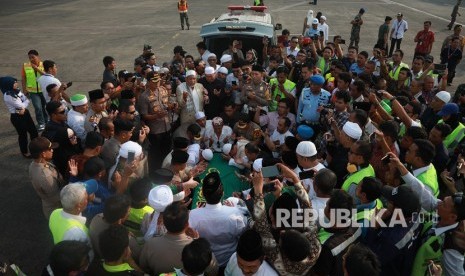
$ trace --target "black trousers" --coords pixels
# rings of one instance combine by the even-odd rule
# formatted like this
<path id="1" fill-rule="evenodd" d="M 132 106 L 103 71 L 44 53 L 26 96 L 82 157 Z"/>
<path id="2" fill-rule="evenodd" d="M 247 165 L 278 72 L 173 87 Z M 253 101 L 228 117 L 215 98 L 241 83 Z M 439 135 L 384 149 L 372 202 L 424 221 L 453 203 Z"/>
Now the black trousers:
<path id="1" fill-rule="evenodd" d="M 149 134 L 148 137 L 150 144 L 150 146 L 148 155 L 149 169 L 151 175 L 154 170 L 161 168 L 162 163 L 167 154 L 171 151 L 172 148 L 171 133 L 168 131 L 163 133 L 157 134 Z"/>
<path id="2" fill-rule="evenodd" d="M 399 50 L 400 49 L 401 41 L 402 43 L 402 38 L 397 39 L 391 38 L 391 45 L 389 53 L 389 56 L 393 56 L 392 55 L 394 51 L 394 47 L 396 44 L 396 50 Z"/>
<path id="3" fill-rule="evenodd" d="M 11 122 L 15 128 L 18 134 L 18 141 L 21 153 L 26 155 L 28 152 L 28 132 L 30 140 L 34 139 L 34 138 L 38 137 L 38 133 L 32 118 L 28 110 L 26 109 L 25 113 L 22 115 L 12 113 L 10 117 Z"/>

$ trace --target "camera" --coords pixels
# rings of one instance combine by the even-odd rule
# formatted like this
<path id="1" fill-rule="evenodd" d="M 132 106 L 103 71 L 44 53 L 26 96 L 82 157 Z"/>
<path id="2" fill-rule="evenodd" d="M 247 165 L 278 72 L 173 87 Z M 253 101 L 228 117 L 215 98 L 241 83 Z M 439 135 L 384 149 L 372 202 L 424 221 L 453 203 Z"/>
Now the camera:
<path id="1" fill-rule="evenodd" d="M 340 39 L 339 43 L 341 44 L 345 44 L 347 42 L 343 39 Z"/>
<path id="2" fill-rule="evenodd" d="M 245 73 L 242 75 L 242 78 L 244 81 L 248 79 L 249 75 Z"/>

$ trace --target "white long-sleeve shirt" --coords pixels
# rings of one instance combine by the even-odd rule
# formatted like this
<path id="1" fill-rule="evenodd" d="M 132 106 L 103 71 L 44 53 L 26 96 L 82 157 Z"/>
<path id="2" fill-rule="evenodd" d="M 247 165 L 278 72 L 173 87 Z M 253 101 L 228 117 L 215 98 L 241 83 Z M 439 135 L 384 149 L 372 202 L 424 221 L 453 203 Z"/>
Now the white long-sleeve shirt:
<path id="1" fill-rule="evenodd" d="M 206 239 L 210 242 L 212 250 L 218 261 L 219 266 L 225 266 L 236 249 L 238 240 L 243 231 L 246 229 L 247 220 L 239 208 L 235 207 L 224 206 L 220 203 L 214 205 L 208 204 L 203 208 L 198 208 L 191 211 L 189 215 L 189 225 L 198 232 L 200 236 Z"/>
<path id="2" fill-rule="evenodd" d="M 10 113 L 16 113 L 16 110 L 25 109 L 28 107 L 29 103 L 29 99 L 20 91 L 17 95 L 17 97 L 14 97 L 7 93 L 4 94 L 4 101 L 6 105 L 9 112 Z"/>
<path id="3" fill-rule="evenodd" d="M 79 138 L 83 141 L 85 140 L 87 132 L 86 131 L 84 127 L 84 125 L 86 118 L 86 114 L 83 114 L 74 110 L 70 110 L 67 115 L 67 122 L 68 124 L 73 130 L 77 136 Z"/>

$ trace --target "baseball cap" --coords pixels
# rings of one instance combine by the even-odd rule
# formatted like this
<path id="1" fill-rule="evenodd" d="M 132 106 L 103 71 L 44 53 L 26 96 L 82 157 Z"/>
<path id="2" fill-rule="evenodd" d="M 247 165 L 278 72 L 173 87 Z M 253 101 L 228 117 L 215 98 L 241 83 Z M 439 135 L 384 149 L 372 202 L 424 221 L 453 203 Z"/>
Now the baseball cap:
<path id="1" fill-rule="evenodd" d="M 397 13 L 398 18 L 399 16 L 402 17 L 403 15 L 403 14 L 399 12 L 400 13 Z"/>
<path id="2" fill-rule="evenodd" d="M 89 180 L 82 182 L 86 189 L 87 194 L 94 194 L 98 189 L 98 184 L 97 180 L 93 179 L 89 179 Z"/>
<path id="3" fill-rule="evenodd" d="M 446 116 L 460 113 L 460 111 L 458 105 L 454 103 L 446 103 L 438 113 L 438 116 Z"/>
<path id="4" fill-rule="evenodd" d="M 413 191 L 410 187 L 404 184 L 397 187 L 392 187 L 387 185 L 383 186 L 382 190 L 382 194 L 387 200 L 392 202 L 394 206 L 402 210 L 404 216 L 409 217 L 415 212 L 419 211 L 421 207 L 419 198 Z"/>
<path id="5" fill-rule="evenodd" d="M 312 20 L 312 24 L 319 24 L 319 22 L 317 18 L 315 18 Z"/>

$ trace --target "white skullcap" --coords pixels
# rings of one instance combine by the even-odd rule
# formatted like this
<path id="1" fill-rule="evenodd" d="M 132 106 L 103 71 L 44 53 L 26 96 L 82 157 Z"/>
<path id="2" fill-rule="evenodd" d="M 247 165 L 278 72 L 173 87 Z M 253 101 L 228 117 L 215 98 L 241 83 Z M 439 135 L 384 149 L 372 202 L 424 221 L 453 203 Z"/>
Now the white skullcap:
<path id="1" fill-rule="evenodd" d="M 197 74 L 195 70 L 188 70 L 186 73 L 186 77 L 192 76 L 196 76 Z"/>
<path id="2" fill-rule="evenodd" d="M 149 205 L 153 208 L 158 212 L 163 212 L 167 206 L 173 202 L 173 194 L 169 186 L 165 185 L 159 185 L 151 189 L 149 193 L 148 198 Z"/>
<path id="3" fill-rule="evenodd" d="M 296 149 L 296 153 L 301 156 L 306 157 L 311 157 L 316 155 L 317 154 L 317 150 L 315 145 L 313 142 L 309 141 L 303 141 L 299 143 Z"/>
<path id="4" fill-rule="evenodd" d="M 230 152 L 232 148 L 232 144 L 228 143 L 226 144 L 224 144 L 222 150 L 224 154 L 228 155 Z"/>
<path id="5" fill-rule="evenodd" d="M 222 56 L 220 60 L 221 63 L 224 63 L 232 61 L 232 56 L 228 54 L 226 54 Z"/>
<path id="6" fill-rule="evenodd" d="M 260 158 L 256 159 L 253 163 L 253 170 L 257 172 L 260 172 L 263 166 L 263 158 Z"/>
<path id="7" fill-rule="evenodd" d="M 319 18 L 326 21 L 327 20 L 325 16 L 322 16 Z"/>
<path id="8" fill-rule="evenodd" d="M 215 73 L 215 69 L 213 67 L 209 66 L 205 68 L 205 73 L 206 75 L 210 75 Z"/>
<path id="9" fill-rule="evenodd" d="M 199 111 L 195 113 L 195 119 L 198 120 L 203 118 L 206 117 L 204 112 L 200 111 Z"/>
<path id="10" fill-rule="evenodd" d="M 228 72 L 228 69 L 224 67 L 220 67 L 217 72 L 220 73 L 226 74 L 227 76 Z"/>
<path id="11" fill-rule="evenodd" d="M 127 159 L 128 157 L 128 152 L 131 151 L 135 152 L 135 157 L 137 157 L 141 155 L 142 153 L 142 148 L 138 143 L 131 141 L 129 141 L 121 145 L 121 147 L 119 151 L 119 156 L 120 156 Z"/>
<path id="12" fill-rule="evenodd" d="M 362 135 L 362 130 L 358 124 L 350 122 L 346 122 L 343 127 L 343 130 L 345 134 L 354 139 L 359 140 Z"/>
<path id="13" fill-rule="evenodd" d="M 451 97 L 450 93 L 446 91 L 441 91 L 439 92 L 438 92 L 435 96 L 445 103 L 448 103 L 450 101 Z"/>
<path id="14" fill-rule="evenodd" d="M 160 68 L 158 72 L 161 74 L 166 74 L 170 72 L 169 68 L 163 67 L 161 68 Z"/>
<path id="15" fill-rule="evenodd" d="M 210 149 L 206 149 L 202 151 L 202 155 L 205 160 L 209 161 L 213 159 L 213 151 Z"/>
<path id="16" fill-rule="evenodd" d="M 217 58 L 216 54 L 212 53 L 211 53 L 207 56 L 207 60 L 208 59 L 212 57 Z"/>

